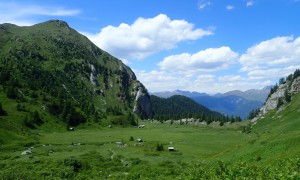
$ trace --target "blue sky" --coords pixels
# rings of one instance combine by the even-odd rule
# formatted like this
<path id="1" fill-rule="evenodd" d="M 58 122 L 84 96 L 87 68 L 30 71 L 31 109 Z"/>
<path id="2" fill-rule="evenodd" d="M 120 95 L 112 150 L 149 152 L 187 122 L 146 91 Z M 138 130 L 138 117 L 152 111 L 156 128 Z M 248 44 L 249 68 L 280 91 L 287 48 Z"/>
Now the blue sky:
<path id="1" fill-rule="evenodd" d="M 67 21 L 72 28 L 85 35 L 99 47 L 115 56 L 131 67 L 139 79 L 147 88 L 150 92 L 165 91 L 170 91 L 178 89 L 210 93 L 225 92 L 231 90 L 245 90 L 255 88 L 262 88 L 276 83 L 280 77 L 284 77 L 300 67 L 300 0 L 190 0 L 186 1 L 176 0 L 96 0 L 79 1 L 63 0 L 58 1 L 50 0 L 37 1 L 29 0 L 20 0 L 10 1 L 0 0 L 0 23 L 12 23 L 22 26 L 27 26 L 52 19 L 59 19 Z"/>

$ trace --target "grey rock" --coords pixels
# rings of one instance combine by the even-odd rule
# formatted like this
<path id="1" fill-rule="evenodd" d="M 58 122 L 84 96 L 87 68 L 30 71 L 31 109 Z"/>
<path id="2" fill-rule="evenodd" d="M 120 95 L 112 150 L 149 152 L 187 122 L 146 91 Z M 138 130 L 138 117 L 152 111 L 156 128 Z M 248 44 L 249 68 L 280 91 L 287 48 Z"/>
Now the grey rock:
<path id="1" fill-rule="evenodd" d="M 296 93 L 300 92 L 300 77 L 299 77 L 297 78 L 293 81 L 293 82 L 291 86 L 291 90 L 289 91 L 293 94 L 297 94 Z"/>
<path id="2" fill-rule="evenodd" d="M 288 83 L 284 83 L 286 84 L 281 84 L 278 88 L 276 92 L 271 95 L 267 100 L 265 104 L 261 109 L 261 114 L 265 114 L 271 110 L 276 109 L 277 107 L 278 102 L 279 98 L 280 98 L 284 97 L 284 94 L 286 90 L 288 87 Z"/>
<path id="3" fill-rule="evenodd" d="M 133 109 L 133 113 L 134 112 L 140 116 L 143 119 L 147 118 L 151 118 L 152 116 L 152 108 L 150 99 L 150 95 L 148 93 L 146 89 L 141 83 L 137 82 L 134 85 L 134 89 L 139 89 L 136 91 L 132 92 L 132 95 L 135 95 L 135 104 Z"/>
<path id="4" fill-rule="evenodd" d="M 297 78 L 292 81 L 294 82 L 287 81 L 286 83 L 282 84 L 278 87 L 277 91 L 272 94 L 267 100 L 264 106 L 261 108 L 260 115 L 261 116 L 265 114 L 271 110 L 273 110 L 277 108 L 277 106 L 279 98 L 283 98 L 285 95 L 285 93 L 286 89 L 289 93 L 294 94 L 299 93 L 300 91 L 300 77 Z"/>
<path id="5" fill-rule="evenodd" d="M 90 75 L 90 79 L 91 83 L 95 86 L 99 86 L 99 83 L 96 78 L 97 74 L 96 70 L 94 66 L 95 65 L 90 65 L 92 73 L 91 71 Z"/>

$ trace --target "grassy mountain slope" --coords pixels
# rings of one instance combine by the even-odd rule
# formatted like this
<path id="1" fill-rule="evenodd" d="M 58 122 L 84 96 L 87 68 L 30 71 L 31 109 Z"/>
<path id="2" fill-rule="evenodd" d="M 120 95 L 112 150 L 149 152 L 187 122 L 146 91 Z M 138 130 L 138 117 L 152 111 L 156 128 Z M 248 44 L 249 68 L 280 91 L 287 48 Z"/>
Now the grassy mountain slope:
<path id="1" fill-rule="evenodd" d="M 121 125 L 136 124 L 137 116 L 132 113 L 134 109 L 144 118 L 151 115 L 150 110 L 139 109 L 139 107 L 146 107 L 140 105 L 136 98 L 139 91 L 139 97 L 145 97 L 143 103 L 148 103 L 149 96 L 144 86 L 136 79 L 135 75 L 130 68 L 125 65 L 120 61 L 97 47 L 85 37 L 69 27 L 67 23 L 59 20 L 53 20 L 28 27 L 20 27 L 10 24 L 0 24 L 0 86 L 1 102 L 4 109 L 7 109 L 8 115 L 1 117 L 5 121 L 12 123 L 23 124 L 30 128 L 35 128 L 51 120 L 63 122 L 71 126 L 74 126 L 84 122 L 103 124 L 103 125 L 112 123 Z"/>

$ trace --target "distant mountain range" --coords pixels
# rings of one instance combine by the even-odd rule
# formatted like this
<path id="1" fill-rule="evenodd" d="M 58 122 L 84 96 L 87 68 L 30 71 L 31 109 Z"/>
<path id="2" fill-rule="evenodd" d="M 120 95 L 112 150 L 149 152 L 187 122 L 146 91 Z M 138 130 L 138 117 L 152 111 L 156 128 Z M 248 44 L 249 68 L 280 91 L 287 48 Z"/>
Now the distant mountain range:
<path id="1" fill-rule="evenodd" d="M 165 120 L 174 119 L 176 120 L 186 118 L 198 118 L 204 121 L 215 120 L 219 120 L 223 119 L 223 115 L 217 112 L 212 111 L 200 104 L 194 101 L 190 98 L 180 95 L 175 95 L 168 98 L 163 98 L 152 95 L 150 99 L 151 99 L 152 108 L 154 113 L 154 119 L 161 120 Z"/>
<path id="2" fill-rule="evenodd" d="M 222 94 L 220 93 L 213 95 L 211 95 L 204 93 L 185 91 L 178 90 L 174 91 L 156 92 L 150 94 L 160 97 L 164 98 L 168 98 L 175 95 L 180 95 L 188 97 L 192 99 L 196 102 L 214 111 L 220 112 L 225 115 L 230 115 L 239 116 L 243 119 L 246 119 L 250 111 L 254 109 L 260 108 L 263 104 L 269 93 L 272 86 L 269 86 L 262 89 L 253 89 L 245 91 L 236 90 L 227 92 Z"/>

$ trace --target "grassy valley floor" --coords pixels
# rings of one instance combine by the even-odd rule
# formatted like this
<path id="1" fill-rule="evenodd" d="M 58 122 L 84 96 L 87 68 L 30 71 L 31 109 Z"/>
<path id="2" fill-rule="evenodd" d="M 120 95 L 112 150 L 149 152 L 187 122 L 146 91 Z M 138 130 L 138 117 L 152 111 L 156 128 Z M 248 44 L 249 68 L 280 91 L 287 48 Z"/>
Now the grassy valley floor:
<path id="1" fill-rule="evenodd" d="M 67 131 L 62 127 L 54 128 L 47 124 L 25 136 L 12 134 L 10 142 L 4 140 L 0 148 L 0 175 L 1 179 L 227 179 L 261 179 L 300 179 L 300 94 L 298 94 L 292 102 L 279 112 L 271 112 L 249 126 L 250 121 L 244 121 L 239 123 L 227 124 L 221 127 L 213 123 L 207 126 L 184 125 L 146 121 L 140 122 L 145 128 L 130 127 L 124 128 L 116 126 L 110 127 L 105 127 L 81 125 L 73 131 Z M 27 155 L 20 154 L 28 149 L 32 152 Z M 175 151 L 169 152 L 167 147 L 174 147 Z M 144 142 L 136 142 L 140 138 Z M 2 134 L 7 132 L 1 130 Z"/>

